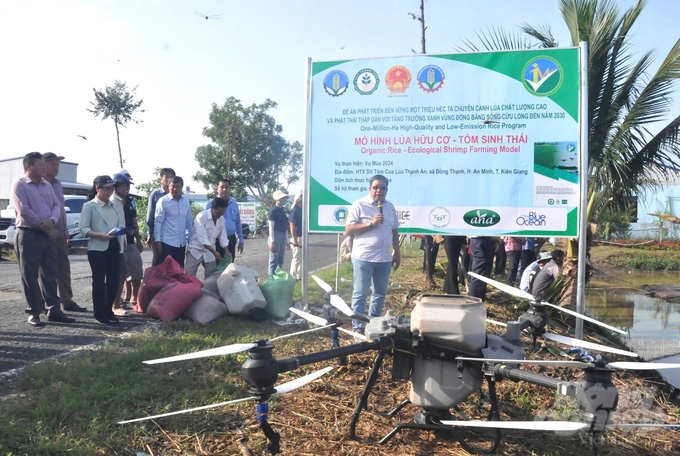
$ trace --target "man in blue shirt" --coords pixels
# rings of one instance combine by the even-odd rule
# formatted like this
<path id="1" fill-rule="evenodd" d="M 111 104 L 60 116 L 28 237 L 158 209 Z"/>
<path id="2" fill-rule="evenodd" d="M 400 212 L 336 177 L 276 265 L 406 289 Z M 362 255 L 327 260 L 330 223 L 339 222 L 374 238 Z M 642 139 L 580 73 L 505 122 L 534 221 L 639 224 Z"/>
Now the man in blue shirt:
<path id="1" fill-rule="evenodd" d="M 157 203 L 159 199 L 168 194 L 170 185 L 173 179 L 176 175 L 175 171 L 171 168 L 162 168 L 160 172 L 161 188 L 155 190 L 149 195 L 148 202 L 146 223 L 148 228 L 148 238 L 145 246 L 152 248 L 153 257 L 152 266 L 160 265 L 159 259 L 161 252 L 156 250 L 154 236 L 154 221 Z"/>
<path id="2" fill-rule="evenodd" d="M 183 180 L 180 176 L 175 176 L 170 184 L 169 193 L 158 200 L 154 220 L 154 250 L 160 251 L 159 264 L 168 256 L 172 256 L 183 268 L 185 263 L 185 254 L 186 244 L 191 241 L 193 220 L 189 200 L 182 194 Z"/>
<path id="3" fill-rule="evenodd" d="M 227 209 L 223 217 L 225 222 L 225 226 L 229 243 L 226 250 L 228 250 L 233 260 L 235 259 L 235 255 L 237 248 L 239 254 L 243 254 L 244 242 L 240 213 L 238 204 L 231 196 L 231 185 L 229 179 L 221 178 L 216 189 L 217 197 L 222 198 L 228 201 Z M 224 258 L 225 253 L 225 246 L 220 245 L 219 238 L 216 247 L 217 252 Z M 205 206 L 206 210 L 212 208 L 212 201 L 208 201 Z M 238 248 L 236 246 L 238 239 Z"/>

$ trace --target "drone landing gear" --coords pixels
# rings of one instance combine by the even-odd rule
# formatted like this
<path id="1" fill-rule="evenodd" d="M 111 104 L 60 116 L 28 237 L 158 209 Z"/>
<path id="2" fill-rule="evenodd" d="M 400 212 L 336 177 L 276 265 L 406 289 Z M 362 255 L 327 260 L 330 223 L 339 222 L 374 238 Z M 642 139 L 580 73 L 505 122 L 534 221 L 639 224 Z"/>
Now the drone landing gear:
<path id="1" fill-rule="evenodd" d="M 484 449 L 470 445 L 458 431 L 450 426 L 439 424 L 442 419 L 452 418 L 448 410 L 420 411 L 414 418 L 414 423 L 400 423 L 381 439 L 377 441 L 364 440 L 357 437 L 356 432 L 356 425 L 363 410 L 368 408 L 368 397 L 377 379 L 384 357 L 392 350 L 388 349 L 379 351 L 350 422 L 349 437 L 354 440 L 380 445 L 384 444 L 390 440 L 399 432 L 404 429 L 425 430 L 445 432 L 455 438 L 468 453 L 475 454 L 495 454 L 502 437 L 501 430 L 495 429 L 495 436 L 491 448 Z M 491 406 L 488 420 L 499 420 L 499 411 L 494 378 L 487 376 Z M 382 416 L 393 417 L 411 401 L 405 400 L 395 408 Z"/>
<path id="2" fill-rule="evenodd" d="M 277 454 L 281 452 L 280 447 L 280 434 L 274 431 L 268 421 L 268 401 L 265 400 L 258 403 L 258 419 L 261 429 L 268 440 L 267 450 L 272 454 Z"/>

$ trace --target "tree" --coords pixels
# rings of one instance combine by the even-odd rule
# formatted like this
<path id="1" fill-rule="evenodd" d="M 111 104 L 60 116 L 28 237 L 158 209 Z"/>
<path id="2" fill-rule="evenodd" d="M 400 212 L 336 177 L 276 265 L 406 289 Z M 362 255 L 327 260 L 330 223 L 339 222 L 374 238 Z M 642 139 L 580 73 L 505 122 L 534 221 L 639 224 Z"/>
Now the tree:
<path id="1" fill-rule="evenodd" d="M 653 51 L 646 52 L 637 62 L 633 61 L 630 31 L 646 4 L 647 0 L 640 0 L 622 14 L 614 0 L 559 0 L 559 8 L 571 35 L 571 45 L 576 46 L 581 41 L 588 41 L 588 75 L 589 169 L 588 212 L 591 220 L 613 208 L 624 211 L 635 197 L 644 198 L 646 190 L 677 169 L 674 164 L 680 157 L 680 116 L 668 121 L 667 116 L 673 104 L 671 96 L 674 82 L 680 77 L 680 40 L 678 40 L 655 73 L 649 77 L 646 73 L 653 59 Z M 524 23 L 520 30 L 532 41 L 495 29 L 491 36 L 480 34 L 480 39 L 487 50 L 492 50 L 558 46 L 548 27 L 536 28 Z M 668 122 L 655 134 L 651 134 L 650 127 L 657 122 Z M 466 41 L 467 48 L 478 51 L 472 42 Z"/>
<path id="2" fill-rule="evenodd" d="M 144 110 L 139 109 L 143 102 L 143 98 L 135 102 L 134 97 L 137 86 L 128 91 L 126 83 L 116 80 L 113 87 L 108 86 L 102 91 L 93 88 L 95 96 L 95 102 L 90 102 L 94 109 L 87 109 L 97 117 L 102 114 L 102 120 L 109 118 L 113 119 L 116 131 L 119 154 L 120 165 L 122 169 L 124 165 L 120 143 L 119 130 L 119 126 L 125 127 L 125 124 L 132 121 L 137 124 L 143 121 L 132 116 L 138 112 L 142 113 Z"/>
<path id="3" fill-rule="evenodd" d="M 629 33 L 646 5 L 647 0 L 641 0 L 622 13 L 614 0 L 559 0 L 559 9 L 571 34 L 571 45 L 575 46 L 582 41 L 588 42 L 588 175 L 589 183 L 586 216 L 590 220 L 605 220 L 609 211 L 626 210 L 635 197 L 644 198 L 646 190 L 671 173 L 678 172 L 674 164 L 680 157 L 680 116 L 669 121 L 667 117 L 673 102 L 671 97 L 674 83 L 680 76 L 680 39 L 676 42 L 655 73 L 650 76 L 646 74 L 652 62 L 653 52 L 648 50 L 639 60 L 634 61 Z M 520 29 L 529 40 L 495 29 L 491 35 L 478 35 L 485 49 L 493 50 L 535 47 L 549 48 L 559 46 L 547 26 L 538 28 L 525 24 Z M 566 263 L 561 273 L 572 279 L 576 277 L 578 266 L 578 241 L 571 238 L 568 246 Z M 565 285 L 560 305 L 573 307 L 575 303 L 575 280 Z M 651 125 L 657 122 L 665 122 L 655 135 L 650 131 Z M 468 40 L 465 45 L 472 50 L 479 50 Z M 591 239 L 593 227 L 589 226 L 587 240 Z"/>
<path id="4" fill-rule="evenodd" d="M 420 22 L 421 26 L 421 53 L 426 55 L 426 35 L 425 33 L 427 28 L 425 24 L 425 11 L 424 4 L 425 0 L 420 0 L 420 14 L 418 15 L 411 13 L 406 13 L 414 20 Z M 411 51 L 415 54 L 415 50 L 411 49 Z"/>
<path id="5" fill-rule="evenodd" d="M 242 194 L 245 189 L 267 204 L 272 202 L 271 196 L 275 190 L 285 189 L 300 179 L 299 172 L 302 165 L 302 145 L 296 141 L 290 143 L 282 135 L 283 129 L 268 112 L 278 106 L 275 102 L 267 99 L 261 104 L 244 107 L 238 99 L 230 96 L 222 106 L 213 103 L 209 119 L 211 125 L 203 129 L 203 135 L 211 140 L 212 144 L 197 147 L 195 157 L 201 169 L 193 178 L 201 182 L 208 188 L 213 188 L 221 177 L 230 178 L 235 194 Z"/>

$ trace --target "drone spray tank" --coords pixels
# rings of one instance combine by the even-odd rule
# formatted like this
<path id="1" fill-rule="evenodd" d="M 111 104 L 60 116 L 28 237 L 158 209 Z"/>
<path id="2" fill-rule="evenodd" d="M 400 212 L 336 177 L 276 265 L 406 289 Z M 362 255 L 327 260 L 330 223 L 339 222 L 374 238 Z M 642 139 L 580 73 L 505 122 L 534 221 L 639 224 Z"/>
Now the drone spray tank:
<path id="1" fill-rule="evenodd" d="M 463 352 L 477 353 L 486 346 L 486 308 L 479 298 L 453 295 L 423 295 L 418 300 L 411 314 L 411 330 L 415 336 L 425 336 L 432 344 L 439 345 Z M 412 403 L 425 409 L 448 409 L 462 402 L 481 386 L 483 377 L 477 368 L 466 366 L 460 373 L 454 363 L 416 356 L 413 363 L 410 399 Z"/>

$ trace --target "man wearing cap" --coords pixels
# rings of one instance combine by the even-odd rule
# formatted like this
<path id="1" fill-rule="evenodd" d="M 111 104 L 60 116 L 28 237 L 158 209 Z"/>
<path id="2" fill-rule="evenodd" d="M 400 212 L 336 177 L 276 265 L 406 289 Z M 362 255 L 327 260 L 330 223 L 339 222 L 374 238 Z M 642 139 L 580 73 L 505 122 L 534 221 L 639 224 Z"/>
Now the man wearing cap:
<path id="1" fill-rule="evenodd" d="M 219 182 L 216 191 L 217 197 L 226 200 L 228 203 L 226 211 L 223 216 L 228 242 L 228 246 L 222 244 L 219 237 L 217 239 L 216 250 L 223 258 L 228 249 L 233 261 L 237 250 L 239 254 L 243 254 L 244 244 L 244 239 L 239 207 L 235 199 L 231 198 L 232 191 L 230 181 L 223 177 Z M 213 201 L 206 202 L 205 210 L 211 209 Z"/>
<path id="2" fill-rule="evenodd" d="M 180 176 L 174 176 L 169 188 L 170 192 L 158 200 L 154 220 L 154 249 L 160 252 L 159 265 L 167 256 L 171 256 L 184 268 L 188 232 L 188 240 L 190 244 L 192 237 L 192 215 L 189 200 L 182 194 L 183 180 Z"/>
<path id="3" fill-rule="evenodd" d="M 129 277 L 130 297 L 130 304 L 134 306 L 136 303 L 141 281 L 143 277 L 143 264 L 141 256 L 143 249 L 143 245 L 139 234 L 139 230 L 136 228 L 126 233 L 126 243 L 120 270 L 122 272 L 120 276 L 120 282 L 114 305 L 114 314 L 121 315 L 125 314 L 121 304 L 121 294 L 123 286 Z M 115 191 L 112 197 L 113 203 L 124 213 L 125 226 L 137 226 L 137 213 L 134 202 L 129 195 L 130 186 L 132 182 L 131 176 L 124 168 L 119 172 L 114 174 L 113 178 Z"/>
<path id="4" fill-rule="evenodd" d="M 61 182 L 55 177 L 59 174 L 60 163 L 65 157 L 57 155 L 51 152 L 43 154 L 46 165 L 46 171 L 45 180 L 51 184 L 60 204 L 60 218 L 56 225 L 58 234 L 55 240 L 57 249 L 57 277 L 58 293 L 64 311 L 85 312 L 87 308 L 79 305 L 73 301 L 73 293 L 71 283 L 71 279 L 70 262 L 68 257 L 69 253 L 69 237 L 65 207 L 65 202 L 63 188 Z"/>
<path id="5" fill-rule="evenodd" d="M 16 211 L 16 223 L 15 248 L 22 281 L 22 290 L 30 311 L 28 323 L 33 326 L 43 326 L 40 317 L 43 302 L 48 312 L 48 321 L 67 323 L 75 322 L 75 319 L 65 316 L 60 307 L 60 301 L 57 291 L 57 249 L 55 240 L 59 234 L 56 226 L 59 221 L 61 212 L 59 199 L 55 193 L 51 184 L 44 179 L 47 167 L 42 154 L 35 152 L 24 155 L 23 164 L 26 174 L 11 185 L 10 200 Z"/>
<path id="6" fill-rule="evenodd" d="M 563 264 L 565 254 L 561 249 L 557 249 L 550 252 L 551 259 L 535 277 L 530 293 L 537 298 L 542 298 L 547 290 L 557 277 Z"/>
<path id="7" fill-rule="evenodd" d="M 552 255 L 548 252 L 541 252 L 538 259 L 528 265 L 521 277 L 519 288 L 523 291 L 527 292 L 531 292 L 532 287 L 536 276 L 545 265 L 552 259 Z"/>
<path id="8" fill-rule="evenodd" d="M 302 246 L 302 211 L 303 213 L 302 202 L 303 192 L 301 188 L 295 193 L 294 205 L 289 215 L 289 222 L 292 250 L 292 258 L 290 274 L 298 280 L 302 279 L 301 278 Z"/>
<path id="9" fill-rule="evenodd" d="M 153 246 L 160 245 L 155 242 L 154 234 L 155 226 L 155 218 L 156 208 L 158 200 L 169 193 L 169 190 L 172 180 L 176 175 L 175 171 L 171 168 L 162 168 L 160 171 L 160 180 L 161 188 L 155 190 L 149 195 L 148 199 L 147 216 L 146 221 L 148 229 L 148 237 L 146 246 L 152 248 L 153 259 L 152 262 L 152 267 L 160 264 L 159 258 L 162 253 Z"/>

